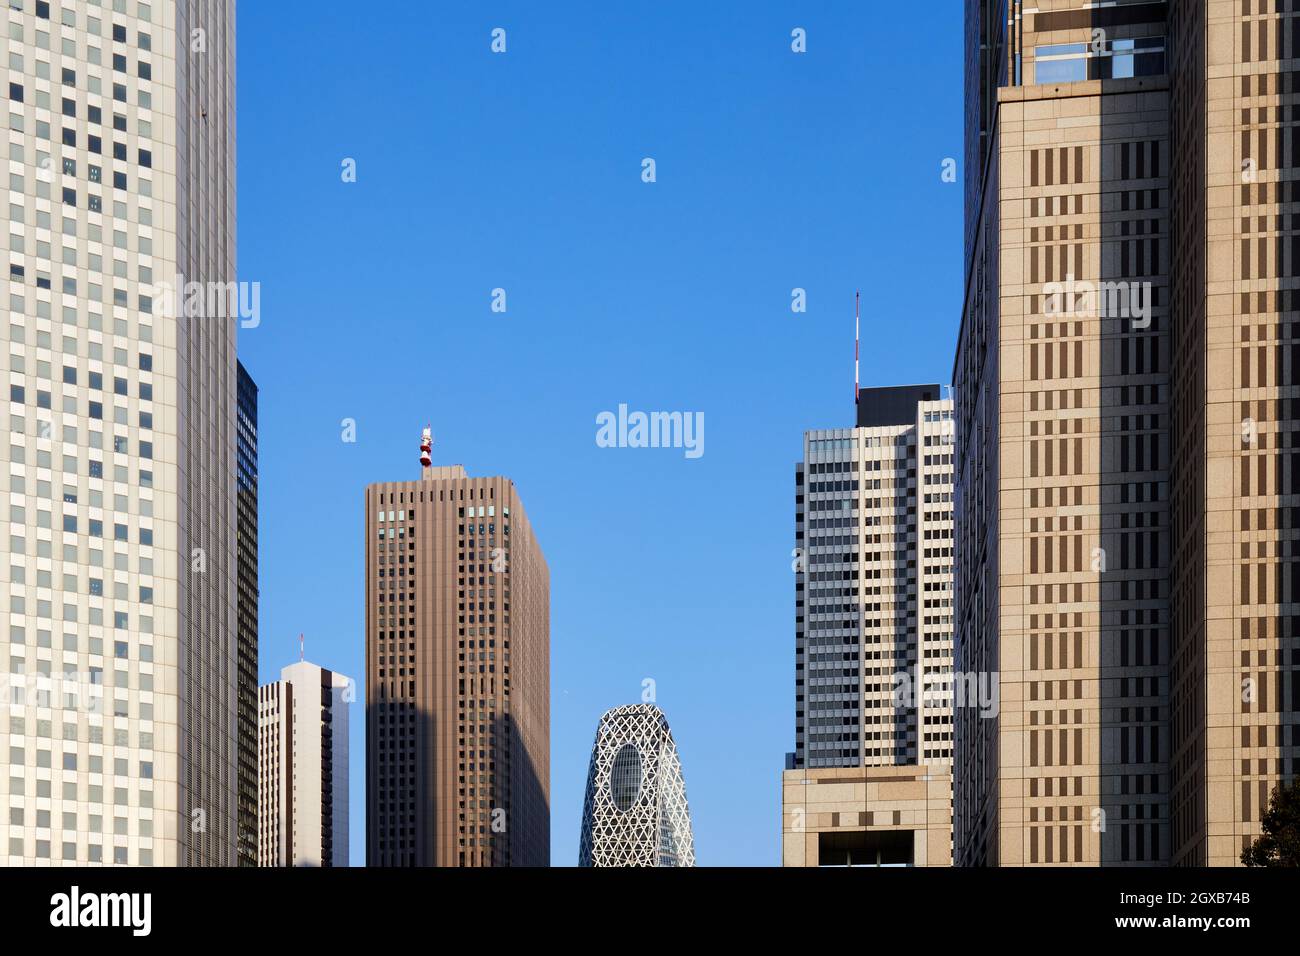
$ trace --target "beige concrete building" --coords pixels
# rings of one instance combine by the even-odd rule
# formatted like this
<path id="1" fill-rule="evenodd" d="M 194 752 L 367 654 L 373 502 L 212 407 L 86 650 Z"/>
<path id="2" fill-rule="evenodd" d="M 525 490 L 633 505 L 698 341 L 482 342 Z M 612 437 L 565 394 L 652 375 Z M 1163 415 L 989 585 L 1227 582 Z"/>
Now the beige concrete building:
<path id="1" fill-rule="evenodd" d="M 1300 460 L 1295 449 L 1300 410 L 1300 221 L 1295 213 L 1300 196 L 1300 71 L 1300 13 L 1295 4 L 1260 0 L 1201 0 L 1173 5 L 1170 28 L 1176 58 L 1170 65 L 1173 117 L 1174 280 L 1171 307 L 1178 320 L 1172 343 L 1174 386 L 1172 727 L 1171 860 L 1183 865 L 1231 865 L 1255 835 L 1272 787 L 1295 776 L 1300 749 L 1300 552 Z"/>
<path id="2" fill-rule="evenodd" d="M 782 862 L 789 867 L 846 866 L 950 866 L 952 862 L 952 775 L 946 764 L 916 766 L 868 767 L 784 771 L 782 783 L 783 824 L 782 837 Z"/>
<path id="3" fill-rule="evenodd" d="M 0 13 L 6 38 L 2 108 L 8 181 L 0 234 L 8 284 L 0 314 L 0 360 L 7 392 L 0 466 L 9 524 L 0 544 L 0 586 L 8 618 L 0 638 L 6 712 L 0 727 L 0 797 L 7 829 L 0 841 L 0 865 L 235 865 L 239 858 L 235 451 L 235 315 L 202 292 L 177 309 L 176 277 L 202 290 L 225 289 L 235 279 L 235 3 L 188 0 L 126 3 L 11 0 Z M 252 846 L 245 812 L 243 843 Z"/>
<path id="4" fill-rule="evenodd" d="M 796 744 L 783 779 L 783 858 L 785 865 L 947 865 L 951 862 L 952 654 L 953 596 L 952 486 L 953 458 L 951 404 L 936 385 L 865 389 L 859 393 L 855 428 L 811 431 L 805 434 L 804 460 L 796 469 Z"/>
<path id="5" fill-rule="evenodd" d="M 1282 592 L 1291 518 L 1277 497 L 1283 461 L 1275 451 L 1288 409 L 1277 377 L 1291 374 L 1276 347 L 1287 270 L 1273 233 L 1239 243 L 1233 231 L 1278 222 L 1278 127 L 1276 74 L 1249 59 L 1253 36 L 1274 35 L 1290 17 L 1227 2 L 1131 3 L 1089 7 L 1053 0 L 1025 9 L 972 0 L 967 4 L 967 287 L 954 374 L 958 447 L 956 668 L 961 672 L 998 674 L 1001 704 L 995 716 L 957 707 L 953 838 L 957 863 L 991 865 L 1148 865 L 1172 862 L 1232 864 L 1258 824 L 1261 794 L 1295 768 L 1294 648 Z M 1260 443 L 1242 444 L 1243 419 L 1254 415 Z M 1240 684 L 1252 677 L 1260 688 L 1254 702 L 1245 702 Z M 1267 193 L 1274 212 L 1227 207 L 1261 201 Z"/>
<path id="6" fill-rule="evenodd" d="M 373 484 L 366 489 L 367 866 L 549 866 L 549 571 L 513 482 L 503 477 L 471 478 L 461 466 L 431 467 L 427 437 L 420 480 Z"/>
<path id="7" fill-rule="evenodd" d="M 304 660 L 282 668 L 280 680 L 258 687 L 257 865 L 267 867 L 347 867 L 349 863 L 349 706 L 356 694 L 351 679 Z"/>

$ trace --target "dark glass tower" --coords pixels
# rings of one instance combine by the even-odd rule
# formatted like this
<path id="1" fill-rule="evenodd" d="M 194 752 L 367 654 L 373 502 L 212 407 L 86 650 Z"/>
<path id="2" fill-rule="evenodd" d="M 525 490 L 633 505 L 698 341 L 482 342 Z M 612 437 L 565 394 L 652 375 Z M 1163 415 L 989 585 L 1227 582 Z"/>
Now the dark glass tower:
<path id="1" fill-rule="evenodd" d="M 238 840 L 238 866 L 257 866 L 257 786 L 258 766 L 257 743 L 258 605 L 257 412 L 258 388 L 241 363 L 237 363 L 236 444 L 237 680 L 238 805 L 237 812 Z"/>

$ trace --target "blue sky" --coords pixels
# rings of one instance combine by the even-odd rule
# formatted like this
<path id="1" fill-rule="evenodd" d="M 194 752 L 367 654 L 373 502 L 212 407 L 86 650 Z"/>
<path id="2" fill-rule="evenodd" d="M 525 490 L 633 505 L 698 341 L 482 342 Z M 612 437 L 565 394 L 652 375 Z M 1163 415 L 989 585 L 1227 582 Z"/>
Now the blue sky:
<path id="1" fill-rule="evenodd" d="M 309 659 L 364 681 L 363 492 L 366 483 L 417 478 L 419 429 L 433 422 L 436 461 L 515 479 L 551 568 L 552 863 L 575 865 L 586 763 L 601 711 L 640 699 L 643 679 L 653 679 L 682 755 L 700 865 L 779 865 L 780 771 L 793 742 L 793 472 L 804 429 L 852 424 L 853 293 L 863 290 L 863 385 L 949 381 L 962 288 L 961 184 L 941 181 L 942 160 L 961 157 L 961 3 L 949 0 L 927 7 L 923 25 L 908 4 L 849 2 L 471 3 L 392 0 L 381 8 L 335 0 L 280 0 L 239 5 L 239 277 L 262 284 L 261 325 L 240 331 L 240 356 L 260 386 L 261 681 L 296 659 L 302 631 Z M 705 452 L 597 447 L 595 417 L 624 403 L 634 410 L 703 412 Z M 364 865 L 364 708 L 352 709 L 352 865 Z M 793 288 L 807 289 L 807 312 L 790 311 Z M 791 52 L 793 28 L 807 30 L 807 53 Z M 506 53 L 490 52 L 493 28 L 506 29 Z M 491 311 L 492 289 L 505 288 L 507 312 Z M 356 420 L 356 443 L 342 442 L 342 419 Z M 655 159 L 657 182 L 642 182 L 643 158 Z M 342 182 L 341 163 L 356 160 L 357 182 Z"/>

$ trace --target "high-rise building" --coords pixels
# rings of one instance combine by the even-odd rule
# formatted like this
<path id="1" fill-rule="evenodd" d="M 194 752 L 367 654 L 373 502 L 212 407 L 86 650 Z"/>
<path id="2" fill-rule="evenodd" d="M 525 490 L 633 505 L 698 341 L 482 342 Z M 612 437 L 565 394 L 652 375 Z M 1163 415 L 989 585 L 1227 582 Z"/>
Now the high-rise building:
<path id="1" fill-rule="evenodd" d="M 1289 605 L 1300 587 L 1294 543 L 1300 519 L 1291 504 L 1295 319 L 1300 244 L 1282 206 L 1293 198 L 1295 117 L 1285 104 L 1298 75 L 1281 61 L 1293 54 L 1295 15 L 1269 0 L 1189 0 L 1080 6 L 1072 0 L 1043 0 L 1030 9 L 989 0 L 968 0 L 966 10 L 966 296 L 954 372 L 958 456 L 956 670 L 999 675 L 1001 704 L 996 716 L 957 707 L 954 847 L 958 863 L 994 865 L 1231 865 L 1258 829 L 1269 788 L 1296 772 L 1299 645 Z"/>
<path id="2" fill-rule="evenodd" d="M 366 487 L 366 614 L 367 866 L 547 866 L 549 862 L 549 570 L 513 482 L 505 477 L 470 478 L 461 465 L 433 467 L 430 462 L 431 439 L 426 429 L 420 480 L 374 484 Z"/>
<path id="3" fill-rule="evenodd" d="M 350 679 L 304 660 L 282 668 L 281 679 L 258 688 L 258 745 L 257 866 L 347 867 L 349 858 L 348 776 L 349 752 L 349 704 L 355 697 Z"/>
<path id="4" fill-rule="evenodd" d="M 3 11 L 7 36 L 3 112 L 10 168 L 0 236 L 9 282 L 0 329 L 8 396 L 0 468 L 9 504 L 9 529 L 1 544 L 0 581 L 10 617 L 0 640 L 0 656 L 8 662 L 7 713 L 0 727 L 0 797 L 11 825 L 0 847 L 0 864 L 234 865 L 238 860 L 235 430 L 235 327 L 225 303 L 235 275 L 234 4 L 207 0 L 89 4 L 14 0 Z M 195 295 L 180 314 L 166 306 L 168 286 L 180 277 L 219 296 Z"/>
<path id="5" fill-rule="evenodd" d="M 258 549 L 257 386 L 242 364 L 237 361 L 235 483 L 236 493 L 237 675 L 238 693 L 238 862 L 241 867 L 258 865 Z"/>
<path id="6" fill-rule="evenodd" d="M 659 708 L 649 703 L 619 707 L 606 712 L 600 719 L 589 767 L 580 837 L 579 865 L 586 867 L 690 867 L 695 865 L 693 837 L 681 761 L 667 719 Z"/>
<path id="7" fill-rule="evenodd" d="M 952 402 L 941 397 L 938 384 L 862 389 L 858 394 L 855 427 L 806 432 L 803 459 L 795 471 L 795 751 L 788 756 L 783 781 L 783 863 L 788 866 L 851 865 L 950 865 L 951 857 L 953 487 Z"/>

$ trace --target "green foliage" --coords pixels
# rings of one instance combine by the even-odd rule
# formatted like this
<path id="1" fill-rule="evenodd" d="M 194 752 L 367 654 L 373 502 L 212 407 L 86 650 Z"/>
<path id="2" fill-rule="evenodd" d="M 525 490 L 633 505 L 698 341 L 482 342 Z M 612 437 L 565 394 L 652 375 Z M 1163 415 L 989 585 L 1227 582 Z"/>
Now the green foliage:
<path id="1" fill-rule="evenodd" d="M 1275 788 L 1271 794 L 1269 807 L 1262 819 L 1263 834 L 1241 853 L 1241 861 L 1245 866 L 1280 867 L 1300 867 L 1300 776 L 1289 785 Z"/>

